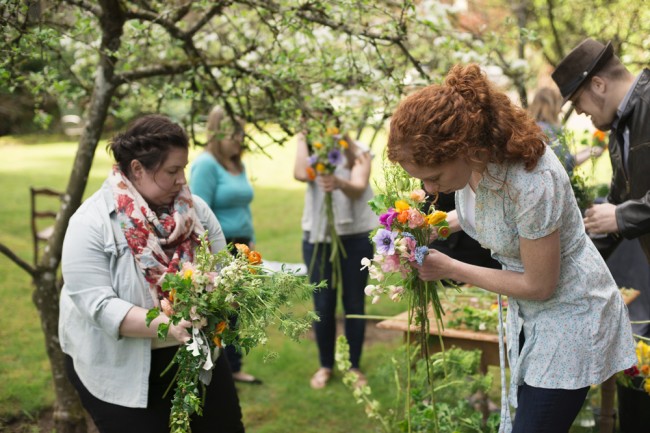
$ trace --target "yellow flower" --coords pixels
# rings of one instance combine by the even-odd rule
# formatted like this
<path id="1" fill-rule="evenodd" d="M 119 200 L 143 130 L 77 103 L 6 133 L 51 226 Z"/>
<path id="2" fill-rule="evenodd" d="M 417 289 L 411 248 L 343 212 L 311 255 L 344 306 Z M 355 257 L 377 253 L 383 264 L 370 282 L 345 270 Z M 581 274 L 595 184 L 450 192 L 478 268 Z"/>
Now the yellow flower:
<path id="1" fill-rule="evenodd" d="M 172 288 L 169 293 L 169 299 L 172 303 L 173 302 L 176 294 L 176 289 Z"/>
<path id="2" fill-rule="evenodd" d="M 395 202 L 395 210 L 398 212 L 402 212 L 407 210 L 410 209 L 410 205 L 404 200 L 399 200 Z"/>
<path id="3" fill-rule="evenodd" d="M 345 140 L 339 140 L 338 143 L 343 149 L 348 149 L 349 145 L 347 141 Z"/>
<path id="4" fill-rule="evenodd" d="M 441 211 L 437 211 L 432 214 L 426 216 L 427 222 L 431 225 L 435 225 L 446 219 L 447 214 L 445 212 Z"/>
<path id="5" fill-rule="evenodd" d="M 326 166 L 322 163 L 317 163 L 316 167 L 316 171 L 319 173 L 322 173 L 326 171 Z"/>
<path id="6" fill-rule="evenodd" d="M 186 269 L 183 274 L 183 278 L 185 279 L 189 278 L 192 278 L 193 272 L 193 270 L 191 269 Z"/>
<path id="7" fill-rule="evenodd" d="M 649 395 L 650 393 L 650 380 L 647 380 L 647 378 L 644 382 L 644 389 Z"/>
<path id="8" fill-rule="evenodd" d="M 331 127 L 327 127 L 326 132 L 329 135 L 335 135 L 340 133 L 338 132 L 340 132 L 338 128 L 333 126 L 329 126 Z"/>
<path id="9" fill-rule="evenodd" d="M 313 145 L 314 148 L 317 149 L 321 149 L 323 146 L 324 145 L 320 142 L 314 142 Z"/>

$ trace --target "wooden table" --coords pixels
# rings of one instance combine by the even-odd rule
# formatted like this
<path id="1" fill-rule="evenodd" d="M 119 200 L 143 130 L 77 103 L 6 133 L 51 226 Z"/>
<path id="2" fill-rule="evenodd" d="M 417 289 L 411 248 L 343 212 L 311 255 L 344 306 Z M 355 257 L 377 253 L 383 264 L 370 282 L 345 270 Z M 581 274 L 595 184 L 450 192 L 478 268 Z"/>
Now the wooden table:
<path id="1" fill-rule="evenodd" d="M 452 314 L 448 313 L 443 317 L 444 329 L 440 334 L 430 311 L 431 324 L 429 333 L 436 338 L 430 338 L 430 346 L 433 351 L 440 351 L 439 334 L 442 338 L 445 349 L 453 346 L 467 350 L 481 349 L 481 355 L 480 370 L 485 374 L 489 365 L 499 366 L 499 357 L 498 334 L 494 331 L 490 332 L 448 328 L 447 323 L 453 318 Z M 600 433 L 612 433 L 614 429 L 614 419 L 615 377 L 613 376 L 601 384 L 601 407 L 599 423 L 600 427 Z M 404 312 L 389 319 L 379 322 L 376 326 L 381 329 L 403 331 L 406 341 L 408 341 L 407 334 L 410 338 L 413 342 L 419 329 L 416 325 L 411 325 L 410 333 L 408 333 L 408 312 Z M 639 296 L 640 292 L 636 290 L 621 291 L 626 306 Z M 443 308 L 447 312 L 451 311 L 450 304 L 443 301 Z"/>

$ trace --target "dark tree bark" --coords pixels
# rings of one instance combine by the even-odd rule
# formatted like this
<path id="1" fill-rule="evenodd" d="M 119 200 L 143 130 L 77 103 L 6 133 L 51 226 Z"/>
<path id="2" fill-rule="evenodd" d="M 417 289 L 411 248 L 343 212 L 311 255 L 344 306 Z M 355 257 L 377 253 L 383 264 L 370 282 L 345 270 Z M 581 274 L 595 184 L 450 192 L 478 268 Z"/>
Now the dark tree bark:
<path id="1" fill-rule="evenodd" d="M 58 330 L 59 308 L 59 286 L 57 282 L 57 272 L 61 258 L 63 239 L 71 217 L 81 203 L 94 155 L 107 115 L 111 100 L 116 89 L 114 81 L 116 58 L 113 54 L 119 47 L 125 20 L 118 0 L 100 0 L 101 10 L 100 20 L 102 31 L 100 54 L 87 123 L 82 134 L 69 180 L 55 224 L 54 233 L 50 238 L 44 253 L 33 274 L 35 289 L 33 293 L 33 300 L 38 310 L 45 339 L 47 353 L 50 360 L 56 398 L 54 410 L 54 419 L 56 431 L 60 433 L 82 432 L 86 430 L 86 423 L 84 413 L 75 390 L 67 379 L 63 365 L 64 356 L 59 345 Z"/>

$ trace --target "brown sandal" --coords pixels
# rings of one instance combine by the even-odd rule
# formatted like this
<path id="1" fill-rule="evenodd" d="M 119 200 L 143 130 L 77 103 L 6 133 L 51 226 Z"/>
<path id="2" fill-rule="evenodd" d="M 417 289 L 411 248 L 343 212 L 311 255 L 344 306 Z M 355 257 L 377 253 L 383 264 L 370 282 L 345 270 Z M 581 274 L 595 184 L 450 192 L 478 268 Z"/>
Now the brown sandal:
<path id="1" fill-rule="evenodd" d="M 326 368 L 320 368 L 312 377 L 310 381 L 310 385 L 312 389 L 321 389 L 325 387 L 331 378 L 332 373 L 332 369 Z"/>

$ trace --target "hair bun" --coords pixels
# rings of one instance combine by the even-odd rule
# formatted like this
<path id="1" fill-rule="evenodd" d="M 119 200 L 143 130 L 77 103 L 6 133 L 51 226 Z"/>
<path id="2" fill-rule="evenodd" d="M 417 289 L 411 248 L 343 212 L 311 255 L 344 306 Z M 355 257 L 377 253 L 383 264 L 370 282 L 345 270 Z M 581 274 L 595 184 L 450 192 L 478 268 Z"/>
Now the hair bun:
<path id="1" fill-rule="evenodd" d="M 471 105 L 477 106 L 479 108 L 485 107 L 489 102 L 490 88 L 489 83 L 485 75 L 477 64 L 470 64 L 465 66 L 461 65 L 455 65 L 449 72 L 445 80 L 445 84 L 457 93 Z"/>

